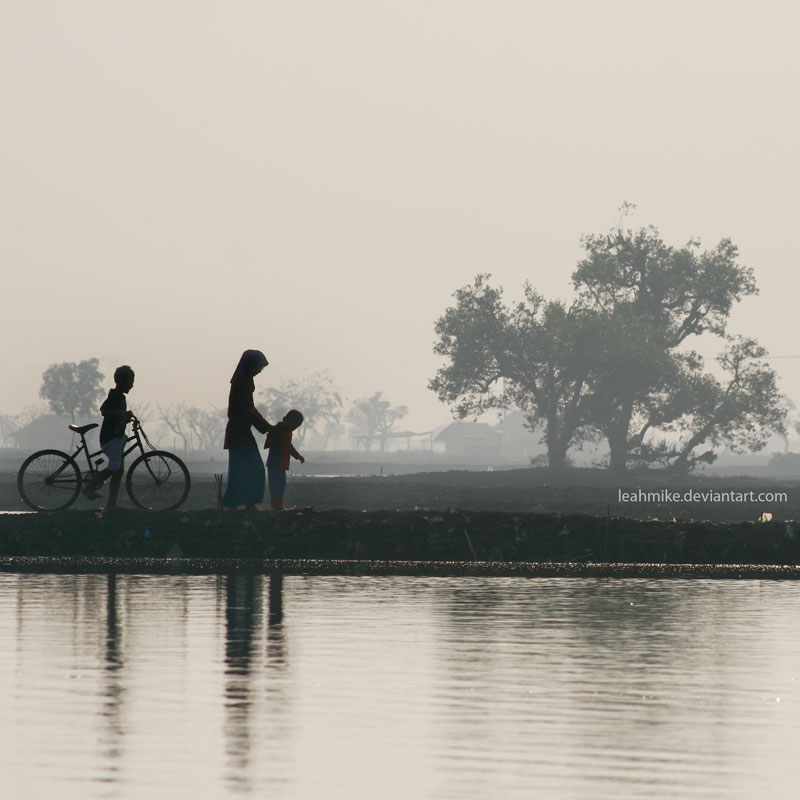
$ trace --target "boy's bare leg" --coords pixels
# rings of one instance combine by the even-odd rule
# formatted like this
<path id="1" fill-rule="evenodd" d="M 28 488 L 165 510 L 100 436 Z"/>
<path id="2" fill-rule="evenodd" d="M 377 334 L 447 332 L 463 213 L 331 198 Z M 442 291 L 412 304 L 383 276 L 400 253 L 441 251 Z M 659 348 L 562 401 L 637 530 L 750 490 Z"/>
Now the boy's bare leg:
<path id="1" fill-rule="evenodd" d="M 122 480 L 123 472 L 124 471 L 120 470 L 112 474 L 109 486 L 109 494 L 108 501 L 105 507 L 106 510 L 113 509 L 118 507 L 118 496 Z"/>

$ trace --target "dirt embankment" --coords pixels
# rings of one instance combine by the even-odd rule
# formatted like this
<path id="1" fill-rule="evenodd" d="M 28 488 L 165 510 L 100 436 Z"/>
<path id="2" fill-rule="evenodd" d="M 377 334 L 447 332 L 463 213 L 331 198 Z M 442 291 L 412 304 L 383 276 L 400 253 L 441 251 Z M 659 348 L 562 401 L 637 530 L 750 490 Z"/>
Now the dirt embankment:
<path id="1" fill-rule="evenodd" d="M 456 510 L 444 512 L 410 511 L 293 510 L 281 513 L 214 510 L 158 513 L 126 509 L 106 514 L 87 510 L 32 514 L 0 514 L 0 557 L 202 559 L 292 559 L 457 562 L 545 562 L 576 563 L 621 562 L 652 563 L 796 565 L 800 562 L 800 526 L 785 522 L 688 522 L 644 521 L 618 517 Z"/>
<path id="2" fill-rule="evenodd" d="M 144 513 L 129 507 L 112 514 L 99 514 L 96 504 L 82 498 L 71 510 L 46 514 L 0 514 L 0 557 L 203 559 L 317 559 L 326 560 L 538 563 L 658 562 L 668 564 L 800 564 L 800 516 L 800 483 L 745 478 L 677 478 L 654 474 L 627 477 L 620 482 L 599 471 L 578 471 L 556 476 L 542 469 L 487 472 L 445 472 L 369 478 L 290 478 L 287 500 L 294 509 L 283 513 L 218 511 L 213 475 L 195 474 L 188 502 L 179 511 L 165 514 Z M 0 476 L 0 509 L 23 510 L 12 475 Z"/>

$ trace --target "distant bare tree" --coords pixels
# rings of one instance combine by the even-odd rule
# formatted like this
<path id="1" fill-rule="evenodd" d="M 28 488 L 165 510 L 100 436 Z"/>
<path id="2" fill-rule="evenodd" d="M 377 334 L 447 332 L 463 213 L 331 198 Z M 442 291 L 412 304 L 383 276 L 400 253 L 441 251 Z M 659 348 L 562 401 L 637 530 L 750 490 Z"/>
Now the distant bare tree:
<path id="1" fill-rule="evenodd" d="M 335 440 L 346 435 L 346 427 L 339 419 L 326 424 L 322 433 L 324 437 L 320 446 L 319 449 L 325 451 L 331 438 Z"/>
<path id="2" fill-rule="evenodd" d="M 182 441 L 184 451 L 189 451 L 190 433 L 184 415 L 185 404 L 177 404 L 169 406 L 165 409 L 159 405 L 158 407 L 161 421 L 168 430 Z"/>
<path id="3" fill-rule="evenodd" d="M 179 403 L 170 406 L 165 409 L 159 406 L 160 418 L 166 428 L 182 440 L 184 451 L 222 449 L 227 416 L 225 409 L 202 409 L 195 406 L 189 406 L 183 403 Z"/>
<path id="4" fill-rule="evenodd" d="M 154 419 L 154 416 L 151 404 L 148 402 L 132 405 L 129 400 L 129 408 L 135 415 L 138 420 L 145 424 Z"/>
<path id="5" fill-rule="evenodd" d="M 216 449 L 222 449 L 227 419 L 227 410 L 218 408 L 202 409 L 191 405 L 185 412 L 188 426 L 194 440 L 197 444 L 195 449 L 209 450 Z"/>
<path id="6" fill-rule="evenodd" d="M 304 415 L 304 423 L 295 433 L 295 443 L 301 446 L 306 434 L 310 429 L 326 435 L 326 440 L 339 421 L 343 403 L 341 393 L 325 371 L 305 375 L 301 380 L 287 380 L 278 388 L 271 387 L 260 392 L 259 397 L 262 401 L 258 407 L 267 420 L 274 423 L 281 419 L 289 409 L 296 408 Z"/>
<path id="7" fill-rule="evenodd" d="M 42 403 L 27 406 L 18 414 L 15 417 L 18 429 L 21 428 L 50 413 L 50 409 Z"/>
<path id="8" fill-rule="evenodd" d="M 12 434 L 16 432 L 19 428 L 18 417 L 4 414 L 0 414 L 0 446 L 9 448 L 10 444 L 9 440 Z"/>
<path id="9" fill-rule="evenodd" d="M 396 422 L 406 416 L 408 412 L 408 407 L 404 405 L 394 406 L 387 400 L 383 399 L 382 392 L 375 392 L 373 395 L 356 401 L 347 416 L 357 434 L 368 438 L 368 443 L 375 439 L 380 439 L 381 450 L 385 449 L 387 436 Z"/>

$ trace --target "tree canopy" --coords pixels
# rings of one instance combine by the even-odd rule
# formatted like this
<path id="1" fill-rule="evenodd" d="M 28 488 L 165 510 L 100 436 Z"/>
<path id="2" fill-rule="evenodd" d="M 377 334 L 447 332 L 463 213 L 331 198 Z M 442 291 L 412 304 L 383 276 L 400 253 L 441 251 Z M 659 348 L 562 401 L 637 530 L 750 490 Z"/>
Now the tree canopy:
<path id="1" fill-rule="evenodd" d="M 76 414 L 86 417 L 98 412 L 98 404 L 104 393 L 100 385 L 104 377 L 99 371 L 99 362 L 96 357 L 78 363 L 66 362 L 51 365 L 43 372 L 40 396 L 47 401 L 53 413 L 70 417 L 74 422 Z"/>
<path id="2" fill-rule="evenodd" d="M 435 330 L 439 337 L 433 351 L 450 359 L 429 383 L 429 387 L 462 418 L 514 405 L 522 411 L 531 429 L 543 425 L 551 467 L 563 466 L 568 448 L 588 436 L 591 377 L 598 363 L 596 328 L 599 321 L 594 313 L 546 300 L 528 285 L 525 289 L 525 300 L 510 309 L 503 303 L 502 290 L 490 286 L 490 275 L 478 275 L 472 285 L 455 292 L 456 303 L 436 322 Z"/>
<path id="3" fill-rule="evenodd" d="M 739 264 L 737 247 L 727 238 L 710 250 L 703 250 L 695 239 L 678 248 L 667 245 L 653 226 L 634 231 L 618 227 L 609 234 L 582 237 L 585 255 L 571 276 L 576 297 L 571 305 L 547 300 L 526 284 L 523 301 L 510 307 L 503 302 L 502 289 L 491 286 L 488 274 L 454 293 L 455 302 L 436 322 L 434 352 L 448 359 L 428 385 L 460 418 L 514 405 L 522 411 L 530 428 L 542 428 L 551 467 L 562 467 L 568 448 L 601 436 L 609 443 L 609 468 L 622 471 L 631 463 L 665 462 L 682 469 L 713 459 L 713 450 L 697 455 L 695 450 L 702 445 L 758 448 L 772 431 L 782 432 L 783 411 L 773 370 L 762 360 L 766 354 L 754 339 L 728 337 L 728 317 L 736 302 L 757 292 L 752 269 Z M 718 359 L 723 378 L 706 373 L 703 359 L 688 346 L 693 336 L 717 336 L 728 344 Z"/>

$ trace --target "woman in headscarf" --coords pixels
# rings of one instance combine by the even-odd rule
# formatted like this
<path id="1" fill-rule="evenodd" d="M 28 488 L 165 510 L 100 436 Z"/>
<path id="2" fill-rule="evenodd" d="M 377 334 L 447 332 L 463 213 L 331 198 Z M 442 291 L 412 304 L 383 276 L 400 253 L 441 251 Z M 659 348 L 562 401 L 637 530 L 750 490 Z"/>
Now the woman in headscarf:
<path id="1" fill-rule="evenodd" d="M 227 507 L 245 506 L 250 509 L 263 501 L 265 489 L 265 468 L 251 428 L 255 427 L 260 433 L 266 433 L 270 425 L 255 408 L 253 397 L 255 388 L 254 379 L 269 362 L 260 350 L 246 350 L 241 357 L 232 378 L 228 406 L 228 421 L 225 433 L 224 448 L 229 451 L 227 485 L 222 504 Z"/>

